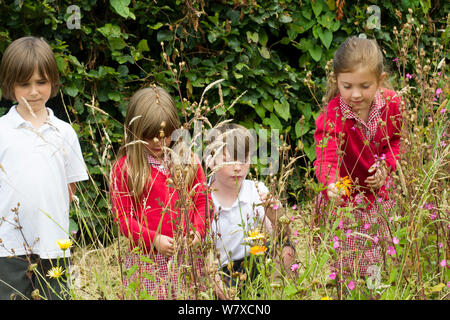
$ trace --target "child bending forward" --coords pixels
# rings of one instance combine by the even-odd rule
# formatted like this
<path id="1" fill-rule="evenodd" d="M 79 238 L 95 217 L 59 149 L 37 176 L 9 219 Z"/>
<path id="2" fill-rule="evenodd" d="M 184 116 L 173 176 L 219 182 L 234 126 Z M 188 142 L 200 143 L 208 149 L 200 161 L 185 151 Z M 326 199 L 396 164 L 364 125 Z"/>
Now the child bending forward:
<path id="1" fill-rule="evenodd" d="M 141 254 L 131 251 L 125 256 L 125 266 L 128 270 L 137 265 L 139 270 L 124 280 L 126 287 L 131 287 L 132 282 L 140 282 L 140 289 L 145 289 L 150 296 L 157 299 L 170 299 L 187 298 L 189 295 L 185 280 L 189 272 L 201 271 L 199 263 L 191 268 L 182 268 L 186 265 L 183 245 L 186 235 L 193 235 L 195 244 L 204 236 L 208 218 L 208 198 L 206 194 L 206 180 L 200 164 L 195 162 L 189 156 L 188 162 L 181 171 L 184 181 L 179 180 L 179 160 L 171 148 L 171 135 L 180 125 L 176 106 L 172 97 L 161 87 L 153 86 L 137 91 L 130 100 L 125 121 L 125 144 L 120 151 L 119 158 L 113 167 L 111 175 L 111 195 L 114 218 L 118 222 L 121 233 L 130 238 L 132 248 L 140 248 Z"/>
<path id="2" fill-rule="evenodd" d="M 331 243 L 336 250 L 336 258 L 333 267 L 336 272 L 343 275 L 367 276 L 372 266 L 379 269 L 382 260 L 382 244 L 391 245 L 388 222 L 395 205 L 392 195 L 393 185 L 389 174 L 396 169 L 396 163 L 400 154 L 400 133 L 401 129 L 400 100 L 394 92 L 383 87 L 383 82 L 386 76 L 384 69 L 382 52 L 374 40 L 351 37 L 344 42 L 335 53 L 333 64 L 333 71 L 327 97 L 328 104 L 316 120 L 316 129 L 315 134 L 317 158 L 314 165 L 319 182 L 328 188 L 319 197 L 319 214 L 317 218 L 322 223 L 329 219 L 333 221 L 339 220 L 338 230 L 342 230 L 341 236 L 332 235 Z M 330 208 L 331 206 L 353 207 L 349 216 Z"/>

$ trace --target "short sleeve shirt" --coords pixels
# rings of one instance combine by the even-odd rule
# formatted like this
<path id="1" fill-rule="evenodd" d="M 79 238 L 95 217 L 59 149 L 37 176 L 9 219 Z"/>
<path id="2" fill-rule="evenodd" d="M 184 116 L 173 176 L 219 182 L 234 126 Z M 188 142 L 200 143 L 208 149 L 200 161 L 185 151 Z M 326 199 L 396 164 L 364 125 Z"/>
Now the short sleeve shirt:
<path id="1" fill-rule="evenodd" d="M 255 229 L 261 223 L 264 216 L 264 209 L 261 204 L 261 199 L 259 193 L 268 193 L 267 187 L 261 182 L 256 183 L 250 180 L 244 180 L 236 200 L 230 208 L 221 206 L 213 192 L 211 196 L 214 203 L 215 211 L 215 216 L 211 225 L 211 233 L 216 244 L 216 248 L 220 254 L 220 264 L 223 266 L 227 264 L 229 260 L 236 261 L 244 258 L 249 252 L 251 246 L 244 244 L 244 238 L 248 236 L 248 231 Z"/>
<path id="2" fill-rule="evenodd" d="M 55 117 L 52 110 L 47 108 L 49 116 L 45 124 L 38 129 L 34 128 L 31 123 L 23 119 L 14 106 L 0 120 L 0 257 L 33 253 L 47 259 L 65 256 L 69 256 L 70 252 L 63 252 L 56 243 L 59 238 L 69 239 L 69 197 L 68 184 L 88 179 L 86 168 L 77 136 L 73 128 L 67 123 Z"/>

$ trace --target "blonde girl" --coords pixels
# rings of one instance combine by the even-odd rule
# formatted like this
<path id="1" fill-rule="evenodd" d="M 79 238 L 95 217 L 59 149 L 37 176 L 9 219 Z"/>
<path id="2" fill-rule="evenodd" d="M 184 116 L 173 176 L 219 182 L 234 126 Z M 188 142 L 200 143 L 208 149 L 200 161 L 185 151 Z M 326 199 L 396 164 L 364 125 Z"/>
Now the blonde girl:
<path id="1" fill-rule="evenodd" d="M 318 180 L 326 188 L 318 197 L 319 213 L 317 219 L 322 224 L 328 219 L 339 219 L 338 230 L 343 231 L 331 237 L 331 244 L 335 249 L 337 258 L 333 265 L 333 270 L 337 273 L 343 275 L 364 276 L 370 273 L 371 266 L 378 268 L 382 261 L 382 243 L 391 246 L 388 220 L 394 207 L 392 196 L 393 185 L 389 175 L 395 170 L 400 153 L 400 133 L 401 127 L 400 100 L 394 91 L 385 88 L 386 73 L 383 62 L 383 56 L 380 49 L 374 40 L 350 37 L 336 51 L 333 62 L 333 72 L 330 78 L 326 100 L 327 104 L 317 119 L 315 135 L 317 159 L 314 164 Z M 330 208 L 330 202 L 345 207 L 353 207 L 350 217 Z"/>
<path id="2" fill-rule="evenodd" d="M 182 264 L 182 254 L 176 250 L 186 233 L 195 237 L 194 242 L 198 242 L 205 234 L 208 209 L 208 198 L 206 194 L 206 180 L 200 164 L 194 162 L 193 157 L 189 157 L 189 163 L 181 163 L 172 149 L 172 135 L 180 126 L 176 105 L 173 99 L 166 90 L 158 86 L 152 86 L 138 91 L 130 98 L 125 123 L 125 142 L 113 167 L 111 175 L 111 194 L 113 213 L 122 234 L 131 239 L 131 248 L 139 247 L 142 254 L 151 260 L 143 259 L 137 254 L 130 252 L 125 256 L 125 267 L 128 269 L 135 265 L 139 265 L 139 280 L 136 274 L 124 280 L 126 286 L 135 281 L 139 281 L 151 296 L 158 299 L 183 298 L 178 280 L 183 271 L 177 267 Z"/>

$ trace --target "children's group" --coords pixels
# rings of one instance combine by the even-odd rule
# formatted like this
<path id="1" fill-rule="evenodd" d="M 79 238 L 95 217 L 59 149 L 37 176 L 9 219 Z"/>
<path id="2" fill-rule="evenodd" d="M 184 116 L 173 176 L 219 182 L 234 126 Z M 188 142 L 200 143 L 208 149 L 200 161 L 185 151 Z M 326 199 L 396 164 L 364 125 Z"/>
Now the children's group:
<path id="1" fill-rule="evenodd" d="M 227 299 L 227 289 L 235 284 L 234 273 L 245 275 L 244 282 L 258 276 L 254 255 L 266 255 L 275 250 L 281 252 L 275 263 L 280 274 L 290 276 L 292 266 L 301 259 L 290 237 L 290 230 L 278 221 L 284 210 L 282 203 L 263 182 L 249 179 L 250 160 L 254 155 L 256 141 L 246 128 L 230 120 L 222 121 L 208 133 L 205 155 L 201 160 L 179 139 L 174 138 L 173 133 L 182 126 L 175 100 L 164 87 L 153 84 L 131 94 L 126 113 L 123 144 L 111 169 L 109 195 L 114 220 L 123 236 L 129 239 L 129 250 L 122 258 L 125 271 L 137 267 L 137 271 L 124 277 L 123 283 L 131 297 L 134 290 L 144 290 L 155 299 L 185 299 L 189 291 L 183 274 L 188 270 L 196 270 L 196 277 L 203 277 L 210 271 L 205 269 L 205 260 L 210 259 L 214 268 L 215 296 L 219 299 Z M 52 49 L 44 39 L 30 36 L 14 40 L 2 54 L 0 73 L 2 97 L 15 102 L 0 121 L 0 299 L 65 298 L 60 287 L 68 286 L 52 275 L 70 265 L 70 253 L 57 240 L 69 238 L 69 210 L 79 182 L 89 179 L 76 132 L 71 125 L 57 118 L 46 102 L 58 93 L 59 85 L 58 69 Z M 329 266 L 337 275 L 356 274 L 365 278 L 370 267 L 381 264 L 380 247 L 391 242 L 386 220 L 394 206 L 392 173 L 400 156 L 400 134 L 402 123 L 399 109 L 401 100 L 388 85 L 382 53 L 375 40 L 350 37 L 340 45 L 334 56 L 332 73 L 329 77 L 324 106 L 316 120 L 315 137 L 317 159 L 313 162 L 317 180 L 324 188 L 317 196 L 318 209 L 315 221 L 319 227 L 328 221 L 337 221 L 348 237 L 334 241 L 337 256 Z M 213 257 L 199 256 L 195 250 L 206 241 L 213 242 Z M 334 208 L 353 205 L 352 220 Z M 186 267 L 187 255 L 191 255 L 190 266 Z M 206 176 L 203 168 L 208 168 L 212 174 Z M 44 282 L 38 275 L 49 275 Z M 132 285 L 138 281 L 139 289 Z"/>

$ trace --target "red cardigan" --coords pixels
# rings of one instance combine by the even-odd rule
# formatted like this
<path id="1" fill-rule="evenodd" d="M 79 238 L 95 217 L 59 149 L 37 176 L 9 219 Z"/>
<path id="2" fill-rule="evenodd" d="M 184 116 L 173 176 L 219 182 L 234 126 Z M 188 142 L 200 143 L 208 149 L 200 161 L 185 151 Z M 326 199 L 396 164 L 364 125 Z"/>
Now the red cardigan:
<path id="1" fill-rule="evenodd" d="M 169 178 L 159 171 L 149 165 L 151 169 L 151 180 L 146 188 L 150 191 L 141 199 L 142 205 L 138 205 L 134 199 L 130 194 L 127 184 L 127 173 L 125 169 L 126 161 L 126 155 L 114 164 L 111 174 L 111 196 L 113 215 L 116 222 L 118 223 L 121 233 L 127 237 L 131 237 L 135 245 L 143 246 L 146 252 L 150 252 L 152 248 L 152 243 L 156 235 L 159 234 L 174 237 L 174 230 L 182 223 L 184 232 L 186 233 L 187 228 L 182 221 L 179 213 L 176 207 L 180 201 L 178 201 L 178 195 L 175 189 L 169 186 L 167 179 Z M 193 196 L 193 205 L 189 210 L 188 216 L 192 229 L 198 231 L 204 237 L 206 230 L 206 220 L 209 219 L 209 211 L 207 207 L 210 201 L 210 196 L 206 197 L 206 178 L 200 165 L 198 165 L 197 173 L 193 183 L 195 190 Z"/>
<path id="2" fill-rule="evenodd" d="M 375 163 L 375 157 L 385 155 L 385 160 L 388 166 L 394 171 L 396 167 L 396 162 L 399 158 L 400 150 L 400 143 L 401 117 L 399 109 L 400 99 L 396 96 L 394 91 L 384 89 L 384 98 L 385 104 L 381 111 L 381 119 L 383 124 L 378 124 L 375 135 L 370 142 L 365 139 L 355 119 L 348 119 L 343 116 L 340 106 L 340 95 L 333 98 L 316 119 L 316 130 L 314 135 L 316 143 L 316 152 L 317 158 L 314 164 L 317 178 L 325 187 L 343 176 L 349 176 L 353 184 L 357 183 L 361 188 L 368 202 L 374 202 L 375 196 L 364 182 L 369 175 L 368 169 Z M 378 195 L 387 199 L 386 184 L 378 190 Z M 339 136 L 343 142 L 339 147 Z M 338 161 L 340 164 L 338 172 Z"/>

